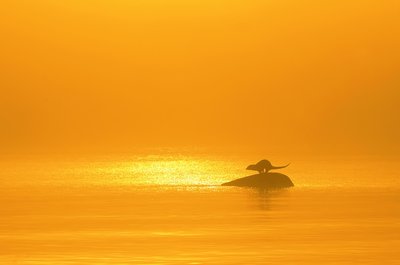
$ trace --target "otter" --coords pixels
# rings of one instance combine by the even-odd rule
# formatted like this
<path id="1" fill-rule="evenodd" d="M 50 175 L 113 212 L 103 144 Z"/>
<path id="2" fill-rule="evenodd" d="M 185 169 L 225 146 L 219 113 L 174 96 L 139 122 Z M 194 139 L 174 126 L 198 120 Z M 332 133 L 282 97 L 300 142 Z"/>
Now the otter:
<path id="1" fill-rule="evenodd" d="M 257 163 L 258 164 L 252 165 L 250 165 L 245 169 L 249 170 L 253 170 L 257 171 L 261 174 L 262 173 L 266 173 L 273 169 L 279 169 L 284 168 L 288 166 L 289 166 L 289 164 L 285 166 L 278 167 L 272 166 L 271 162 L 267 160 L 262 160 Z"/>

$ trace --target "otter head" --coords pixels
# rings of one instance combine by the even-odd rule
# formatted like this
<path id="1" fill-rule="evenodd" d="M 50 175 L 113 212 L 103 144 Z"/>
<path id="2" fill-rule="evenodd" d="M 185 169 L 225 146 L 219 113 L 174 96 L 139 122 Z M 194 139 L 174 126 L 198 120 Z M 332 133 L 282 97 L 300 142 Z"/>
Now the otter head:
<path id="1" fill-rule="evenodd" d="M 248 170 L 253 170 L 258 171 L 258 167 L 257 169 L 256 165 L 250 165 L 245 169 Z"/>

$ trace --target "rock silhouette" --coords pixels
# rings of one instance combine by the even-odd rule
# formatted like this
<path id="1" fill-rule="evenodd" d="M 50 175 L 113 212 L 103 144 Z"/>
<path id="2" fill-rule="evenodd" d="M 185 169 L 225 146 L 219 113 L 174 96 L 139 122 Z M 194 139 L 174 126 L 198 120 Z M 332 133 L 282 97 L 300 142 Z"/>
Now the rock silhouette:
<path id="1" fill-rule="evenodd" d="M 274 173 L 263 173 L 249 176 L 241 178 L 222 184 L 222 186 L 229 186 L 250 187 L 268 189 L 273 189 L 293 187 L 294 185 L 290 178 L 284 174 L 278 173 L 272 172 Z"/>
<path id="2" fill-rule="evenodd" d="M 293 187 L 294 185 L 290 178 L 284 174 L 273 172 L 268 172 L 269 170 L 283 168 L 287 166 L 279 167 L 275 167 L 267 160 L 261 160 L 260 162 L 254 165 L 250 165 L 247 169 L 259 171 L 261 173 L 241 178 L 222 184 L 222 186 L 228 186 L 249 187 L 265 189 L 276 189 Z"/>

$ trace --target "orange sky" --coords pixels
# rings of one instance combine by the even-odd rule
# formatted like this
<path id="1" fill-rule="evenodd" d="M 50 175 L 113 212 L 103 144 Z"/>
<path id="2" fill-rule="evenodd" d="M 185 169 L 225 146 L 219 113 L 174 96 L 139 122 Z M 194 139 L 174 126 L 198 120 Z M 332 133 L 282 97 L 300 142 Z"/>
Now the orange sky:
<path id="1" fill-rule="evenodd" d="M 208 0 L 78 0 L 61 1 L 51 0 L 30 0 L 26 1 L 4 0 L 0 9 L 0 90 L 0 144 L 3 150 L 23 150 L 43 148 L 60 149 L 100 148 L 105 150 L 132 149 L 140 147 L 178 146 L 236 148 L 270 152 L 303 153 L 399 154 L 400 142 L 400 122 L 398 105 L 400 97 L 400 2 L 396 0 L 375 1 L 367 0 L 328 0 L 324 1 L 288 0 Z"/>

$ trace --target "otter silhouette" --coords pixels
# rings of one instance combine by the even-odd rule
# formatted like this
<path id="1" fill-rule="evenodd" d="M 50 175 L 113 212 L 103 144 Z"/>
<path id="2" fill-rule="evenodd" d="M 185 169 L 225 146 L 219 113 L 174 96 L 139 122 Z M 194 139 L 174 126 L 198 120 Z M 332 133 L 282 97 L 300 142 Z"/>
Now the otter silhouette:
<path id="1" fill-rule="evenodd" d="M 250 170 L 258 171 L 261 175 L 261 173 L 268 173 L 270 170 L 275 169 L 279 169 L 287 167 L 289 164 L 285 166 L 278 167 L 272 166 L 271 162 L 267 160 L 262 160 L 257 163 L 258 164 L 250 165 L 245 169 Z"/>

